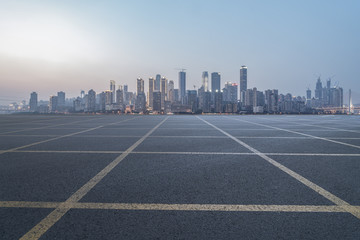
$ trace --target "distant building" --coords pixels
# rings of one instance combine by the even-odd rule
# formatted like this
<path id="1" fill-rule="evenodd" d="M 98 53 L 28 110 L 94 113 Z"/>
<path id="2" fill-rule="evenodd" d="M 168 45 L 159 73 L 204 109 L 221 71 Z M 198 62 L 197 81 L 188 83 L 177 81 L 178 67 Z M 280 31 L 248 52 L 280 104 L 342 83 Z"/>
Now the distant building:
<path id="1" fill-rule="evenodd" d="M 36 112 L 38 109 L 38 96 L 36 92 L 32 92 L 30 95 L 30 99 L 29 103 L 30 107 L 30 112 Z"/>
<path id="2" fill-rule="evenodd" d="M 167 90 L 168 80 L 164 77 L 162 77 L 161 80 L 161 105 L 163 110 L 165 106 L 164 102 L 167 101 Z"/>
<path id="3" fill-rule="evenodd" d="M 224 101 L 233 102 L 237 102 L 238 98 L 238 85 L 236 83 L 226 82 L 223 91 L 223 95 Z"/>
<path id="4" fill-rule="evenodd" d="M 204 89 L 205 92 L 209 91 L 209 81 L 208 72 L 206 71 L 205 70 L 202 74 L 202 85 Z"/>
<path id="5" fill-rule="evenodd" d="M 306 97 L 307 95 L 306 99 L 311 99 L 311 91 L 309 88 L 306 92 Z"/>
<path id="6" fill-rule="evenodd" d="M 137 78 L 137 94 L 139 95 L 140 93 L 144 93 L 144 80 L 141 78 Z"/>
<path id="7" fill-rule="evenodd" d="M 58 97 L 56 96 L 50 96 L 49 109 L 49 110 L 51 113 L 55 113 L 57 111 L 58 107 Z"/>
<path id="8" fill-rule="evenodd" d="M 153 111 L 155 111 L 160 112 L 161 110 L 161 92 L 159 91 L 154 91 L 153 94 Z"/>
<path id="9" fill-rule="evenodd" d="M 198 108 L 197 93 L 197 91 L 195 90 L 188 90 L 187 93 L 187 100 L 186 104 L 191 106 L 191 109 L 193 113 L 197 112 Z"/>
<path id="10" fill-rule="evenodd" d="M 172 80 L 170 80 L 168 84 L 168 102 L 169 100 L 172 104 L 175 100 L 174 91 L 174 81 Z"/>
<path id="11" fill-rule="evenodd" d="M 160 91 L 160 86 L 161 82 L 160 84 L 161 80 L 161 75 L 159 74 L 157 74 L 155 80 L 154 92 L 155 91 Z"/>
<path id="12" fill-rule="evenodd" d="M 65 105 L 65 92 L 61 91 L 57 93 L 58 100 L 57 101 L 59 102 L 57 103 L 59 107 L 64 107 Z"/>
<path id="13" fill-rule="evenodd" d="M 91 112 L 95 112 L 96 110 L 96 92 L 92 89 L 88 91 L 88 97 L 87 102 L 86 111 Z"/>
<path id="14" fill-rule="evenodd" d="M 271 113 L 277 113 L 278 111 L 278 90 L 274 89 L 275 90 L 266 90 L 265 92 L 265 96 L 266 112 Z"/>
<path id="15" fill-rule="evenodd" d="M 179 95 L 181 103 L 183 103 L 184 105 L 186 93 L 186 72 L 184 72 L 183 70 L 179 72 Z"/>
<path id="16" fill-rule="evenodd" d="M 221 78 L 220 74 L 217 72 L 213 72 L 211 75 L 211 90 L 214 94 L 217 90 L 218 91 L 220 92 Z"/>
<path id="17" fill-rule="evenodd" d="M 118 90 L 116 90 L 116 104 L 120 106 L 124 104 L 124 92 L 122 86 L 119 86 Z"/>
<path id="18" fill-rule="evenodd" d="M 114 80 L 110 80 L 110 90 L 112 93 L 112 103 L 115 103 L 116 99 L 115 97 L 116 91 L 115 82 Z"/>
<path id="19" fill-rule="evenodd" d="M 150 77 L 149 80 L 149 85 L 148 100 L 148 104 L 151 109 L 153 106 L 153 93 L 155 89 L 154 90 L 155 84 L 155 79 L 152 77 Z"/>
<path id="20" fill-rule="evenodd" d="M 240 101 L 244 103 L 245 99 L 245 93 L 247 89 L 247 68 L 244 64 L 242 67 L 241 65 L 240 72 Z"/>
<path id="21" fill-rule="evenodd" d="M 216 91 L 214 94 L 214 112 L 218 113 L 222 113 L 223 111 L 223 106 L 222 108 L 223 100 L 223 95 L 221 91 Z"/>

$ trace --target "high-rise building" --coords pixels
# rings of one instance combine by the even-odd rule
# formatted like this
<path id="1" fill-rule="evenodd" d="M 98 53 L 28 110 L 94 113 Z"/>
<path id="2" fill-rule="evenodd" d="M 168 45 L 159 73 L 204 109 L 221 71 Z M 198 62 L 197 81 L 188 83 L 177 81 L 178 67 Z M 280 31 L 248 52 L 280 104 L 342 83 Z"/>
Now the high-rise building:
<path id="1" fill-rule="evenodd" d="M 112 103 L 114 103 L 116 99 L 115 96 L 116 91 L 115 82 L 114 80 L 110 80 L 110 90 L 112 93 Z"/>
<path id="2" fill-rule="evenodd" d="M 174 95 L 174 81 L 172 80 L 170 80 L 168 84 L 168 102 L 169 100 L 172 104 L 175 100 Z"/>
<path id="3" fill-rule="evenodd" d="M 56 112 L 58 108 L 58 97 L 56 96 L 50 96 L 49 107 L 49 111 L 52 113 Z"/>
<path id="4" fill-rule="evenodd" d="M 90 112 L 95 112 L 96 110 L 96 92 L 92 89 L 88 91 L 87 107 L 87 111 Z"/>
<path id="5" fill-rule="evenodd" d="M 307 97 L 306 97 L 309 101 L 311 98 L 311 90 L 309 89 L 307 89 L 306 94 Z"/>
<path id="6" fill-rule="evenodd" d="M 162 77 L 161 80 L 161 105 L 163 109 L 165 106 L 164 102 L 167 101 L 167 90 L 168 80 L 164 77 Z"/>
<path id="7" fill-rule="evenodd" d="M 113 101 L 112 95 L 113 97 L 112 91 L 108 90 L 106 91 L 105 92 L 105 103 L 106 105 L 110 105 L 114 102 Z"/>
<path id="8" fill-rule="evenodd" d="M 144 93 L 144 80 L 141 78 L 137 78 L 137 94 L 139 95 L 140 93 Z"/>
<path id="9" fill-rule="evenodd" d="M 214 112 L 218 113 L 222 113 L 223 111 L 222 107 L 223 105 L 223 96 L 222 92 L 217 90 L 214 94 Z"/>
<path id="10" fill-rule="evenodd" d="M 220 92 L 221 80 L 220 74 L 217 72 L 213 72 L 211 75 L 211 90 L 214 94 L 216 91 Z"/>
<path id="11" fill-rule="evenodd" d="M 236 83 L 226 82 L 225 84 L 225 88 L 223 90 L 223 100 L 229 102 L 237 102 L 238 97 L 238 85 Z"/>
<path id="12" fill-rule="evenodd" d="M 265 93 L 265 99 L 266 109 L 268 113 L 276 113 L 278 110 L 278 101 L 279 99 L 278 90 L 274 89 L 272 90 L 266 90 Z"/>
<path id="13" fill-rule="evenodd" d="M 129 104 L 130 100 L 130 95 L 128 91 L 128 85 L 124 85 L 124 103 L 125 105 Z"/>
<path id="14" fill-rule="evenodd" d="M 183 70 L 182 69 L 179 73 L 179 95 L 181 103 L 184 104 L 185 100 L 186 92 L 186 72 Z"/>
<path id="15" fill-rule="evenodd" d="M 192 112 L 195 113 L 198 109 L 197 92 L 196 90 L 187 90 L 187 105 L 190 105 L 191 107 Z"/>
<path id="16" fill-rule="evenodd" d="M 206 71 L 205 70 L 202 74 L 202 85 L 205 92 L 209 91 L 209 87 L 208 72 Z"/>
<path id="17" fill-rule="evenodd" d="M 120 106 L 122 106 L 124 102 L 124 92 L 122 87 L 121 84 L 116 92 L 116 104 Z"/>
<path id="18" fill-rule="evenodd" d="M 323 91 L 322 84 L 320 77 L 317 79 L 315 93 L 315 98 L 318 99 L 322 100 L 323 99 L 322 95 Z"/>
<path id="19" fill-rule="evenodd" d="M 247 68 L 244 64 L 242 67 L 241 65 L 240 72 L 240 101 L 244 103 L 245 99 L 245 93 L 247 89 Z"/>
<path id="20" fill-rule="evenodd" d="M 157 111 L 160 112 L 161 110 L 161 92 L 159 91 L 154 91 L 153 94 L 153 111 Z"/>
<path id="21" fill-rule="evenodd" d="M 58 101 L 57 104 L 60 108 L 61 107 L 65 106 L 65 92 L 61 91 L 57 93 L 58 100 L 56 101 Z"/>
<path id="22" fill-rule="evenodd" d="M 30 99 L 29 104 L 30 108 L 30 112 L 36 112 L 38 107 L 38 96 L 36 92 L 32 92 L 30 95 Z"/>
<path id="23" fill-rule="evenodd" d="M 155 79 L 152 77 L 150 77 L 149 80 L 149 85 L 148 100 L 148 104 L 151 109 L 153 106 L 153 93 L 155 89 L 154 90 L 155 84 Z"/>
<path id="24" fill-rule="evenodd" d="M 161 82 L 160 84 L 161 80 L 161 75 L 159 74 L 157 74 L 155 78 L 155 83 L 154 90 L 156 91 L 160 91 L 160 86 Z"/>

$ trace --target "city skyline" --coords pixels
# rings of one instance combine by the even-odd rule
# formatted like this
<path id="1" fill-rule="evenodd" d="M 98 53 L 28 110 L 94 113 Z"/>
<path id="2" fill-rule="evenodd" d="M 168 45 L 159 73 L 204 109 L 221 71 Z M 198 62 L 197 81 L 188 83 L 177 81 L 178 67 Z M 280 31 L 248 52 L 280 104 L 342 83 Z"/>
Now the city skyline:
<path id="1" fill-rule="evenodd" d="M 91 1 L 84 2 L 32 1 L 3 2 L 0 12 L 0 29 L 3 34 L 0 40 L 0 103 L 28 100 L 28 94 L 33 91 L 39 92 L 40 99 L 45 99 L 59 91 L 65 91 L 69 97 L 76 97 L 81 90 L 93 89 L 97 92 L 108 88 L 108 80 L 115 80 L 118 85 L 128 84 L 130 91 L 136 92 L 136 82 L 132 79 L 143 78 L 148 89 L 148 78 L 160 74 L 178 85 L 178 68 L 186 68 L 187 89 L 192 89 L 193 84 L 198 88 L 202 83 L 202 72 L 221 72 L 221 87 L 226 82 L 234 82 L 239 84 L 239 68 L 243 65 L 249 66 L 248 88 L 256 87 L 262 90 L 275 88 L 284 93 L 289 92 L 297 96 L 305 96 L 306 87 L 315 88 L 314 82 L 321 73 L 323 81 L 333 76 L 333 82 L 339 82 L 346 92 L 352 88 L 353 101 L 356 105 L 359 101 L 360 83 L 357 79 L 360 74 L 358 67 L 360 52 L 358 44 L 360 37 L 358 12 L 360 3 L 356 1 L 337 2 L 333 1 L 301 2 L 254 2 L 228 1 L 221 3 L 214 1 L 187 1 L 175 2 L 157 1 L 153 2 L 139 1 L 132 3 L 109 1 L 102 3 Z"/>

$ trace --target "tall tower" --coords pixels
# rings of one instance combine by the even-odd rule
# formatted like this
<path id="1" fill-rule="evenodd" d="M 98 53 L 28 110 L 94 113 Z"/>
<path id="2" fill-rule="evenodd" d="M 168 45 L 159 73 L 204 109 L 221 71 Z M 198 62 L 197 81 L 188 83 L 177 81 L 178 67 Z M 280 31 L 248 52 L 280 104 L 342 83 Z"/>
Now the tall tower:
<path id="1" fill-rule="evenodd" d="M 137 95 L 142 94 L 140 93 L 144 93 L 144 80 L 141 78 L 137 78 Z"/>
<path id="2" fill-rule="evenodd" d="M 174 94 L 174 81 L 172 80 L 170 80 L 168 84 L 168 101 L 174 102 L 175 101 Z"/>
<path id="3" fill-rule="evenodd" d="M 162 77 L 161 80 L 161 105 L 163 109 L 165 105 L 164 102 L 165 101 L 167 101 L 167 88 L 168 80 L 164 77 Z"/>
<path id="4" fill-rule="evenodd" d="M 115 96 L 116 91 L 115 82 L 114 80 L 110 80 L 110 90 L 112 93 L 112 102 L 114 103 L 116 99 Z"/>
<path id="5" fill-rule="evenodd" d="M 37 111 L 38 103 L 38 96 L 36 92 L 32 92 L 30 96 L 30 100 L 29 102 L 30 108 L 30 112 L 34 112 Z"/>
<path id="6" fill-rule="evenodd" d="M 241 65 L 240 72 L 240 98 L 241 102 L 245 102 L 245 93 L 247 89 L 247 68 L 244 64 L 242 67 Z"/>
<path id="7" fill-rule="evenodd" d="M 148 103 L 149 107 L 151 107 L 152 109 L 153 105 L 153 93 L 155 89 L 154 90 L 155 85 L 154 87 L 155 83 L 155 79 L 152 77 L 150 77 L 149 80 L 149 86 L 148 99 Z"/>
<path id="8" fill-rule="evenodd" d="M 315 98 L 318 99 L 322 100 L 323 99 L 322 94 L 323 90 L 322 87 L 322 83 L 320 77 L 317 79 L 315 93 Z"/>
<path id="9" fill-rule="evenodd" d="M 219 73 L 217 72 L 213 72 L 211 75 L 211 89 L 214 94 L 217 90 L 218 91 L 220 92 L 221 78 Z"/>
<path id="10" fill-rule="evenodd" d="M 208 78 L 208 72 L 206 71 L 205 70 L 202 74 L 202 85 L 204 89 L 205 92 L 208 92 L 209 91 Z"/>
<path id="11" fill-rule="evenodd" d="M 57 105 L 60 106 L 65 106 L 65 92 L 61 91 L 57 93 L 58 98 L 58 102 Z"/>
<path id="12" fill-rule="evenodd" d="M 179 85 L 180 97 L 179 95 L 181 103 L 183 104 L 185 103 L 186 89 L 186 72 L 183 70 L 182 69 L 179 73 Z"/>
<path id="13" fill-rule="evenodd" d="M 155 79 L 155 83 L 154 90 L 156 91 L 160 91 L 160 89 L 161 75 L 159 74 L 157 74 Z"/>

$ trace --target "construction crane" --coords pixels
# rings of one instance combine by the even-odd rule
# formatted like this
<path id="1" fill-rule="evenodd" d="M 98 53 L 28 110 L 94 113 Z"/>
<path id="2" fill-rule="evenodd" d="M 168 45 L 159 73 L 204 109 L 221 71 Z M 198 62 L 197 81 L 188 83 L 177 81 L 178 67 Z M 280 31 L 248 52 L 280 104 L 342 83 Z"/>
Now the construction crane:
<path id="1" fill-rule="evenodd" d="M 175 70 L 178 70 L 182 72 L 186 71 L 188 69 L 182 68 L 175 68 Z"/>

